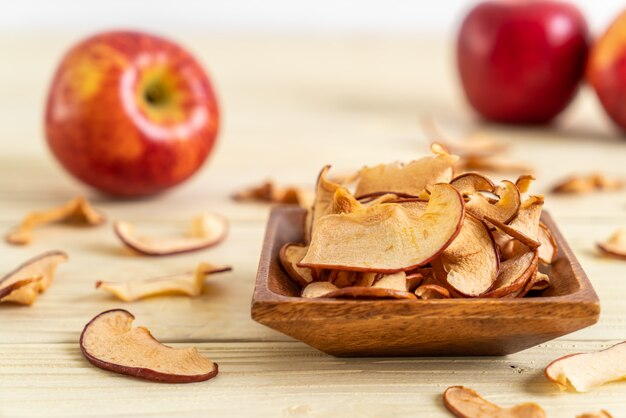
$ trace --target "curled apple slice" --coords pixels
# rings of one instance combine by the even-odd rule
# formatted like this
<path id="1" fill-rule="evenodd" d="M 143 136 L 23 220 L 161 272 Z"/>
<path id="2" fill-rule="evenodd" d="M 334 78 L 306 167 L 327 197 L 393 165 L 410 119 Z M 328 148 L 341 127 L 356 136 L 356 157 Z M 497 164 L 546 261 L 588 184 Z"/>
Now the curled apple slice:
<path id="1" fill-rule="evenodd" d="M 126 310 L 114 309 L 100 314 L 93 318 L 85 327 L 80 336 L 80 349 L 87 360 L 95 366 L 105 370 L 149 380 L 171 383 L 186 383 L 203 381 L 216 377 L 219 366 L 201 355 L 196 348 L 177 349 L 162 344 L 152 336 L 149 330 L 143 327 L 131 328 L 135 317 Z"/>
<path id="2" fill-rule="evenodd" d="M 79 196 L 58 207 L 43 211 L 33 212 L 27 215 L 20 224 L 6 235 L 6 241 L 11 244 L 20 245 L 28 244 L 32 241 L 33 235 L 33 229 L 39 226 L 55 222 L 64 222 L 82 225 L 99 225 L 106 221 L 103 214 L 94 209 L 84 197 Z"/>
<path id="3" fill-rule="evenodd" d="M 436 155 L 425 157 L 406 164 L 397 163 L 383 164 L 372 167 L 366 167 L 360 170 L 355 193 L 357 197 L 383 191 L 390 193 L 400 193 L 419 196 L 424 192 L 426 186 L 438 183 L 449 183 L 452 178 L 454 166 L 458 158 L 435 148 Z"/>
<path id="4" fill-rule="evenodd" d="M 303 267 L 391 273 L 410 270 L 429 262 L 448 246 L 458 234 L 461 228 L 464 216 L 464 204 L 461 196 L 456 189 L 448 184 L 438 184 L 432 187 L 432 193 L 425 211 L 418 215 L 399 204 L 387 203 L 369 207 L 353 213 L 327 215 L 319 219 L 306 255 L 299 265 Z"/>
<path id="5" fill-rule="evenodd" d="M 460 175 L 451 180 L 450 184 L 459 190 L 460 193 L 465 196 L 481 191 L 494 192 L 496 185 L 488 178 L 480 173 L 468 172 Z"/>
<path id="6" fill-rule="evenodd" d="M 188 232 L 187 236 L 177 237 L 168 237 L 158 238 L 146 236 L 138 236 L 135 232 L 135 226 L 129 222 L 121 221 L 114 222 L 114 230 L 116 234 L 126 246 L 143 255 L 156 256 L 163 256 L 184 253 L 201 250 L 218 244 L 225 239 L 228 232 L 228 221 L 220 215 L 208 213 L 193 219 Z"/>
<path id="7" fill-rule="evenodd" d="M 457 417 L 462 418 L 485 418 L 489 417 L 498 418 L 546 418 L 545 411 L 538 405 L 534 403 L 526 403 L 517 405 L 510 408 L 503 408 L 484 399 L 475 390 L 462 386 L 451 386 L 445 390 L 443 397 L 444 404 L 449 411 Z"/>
<path id="8" fill-rule="evenodd" d="M 322 281 L 324 282 L 313 282 L 307 285 L 303 290 L 301 296 L 304 298 L 314 298 L 325 297 L 325 295 L 333 291 L 338 290 L 337 286 L 329 282 Z"/>
<path id="9" fill-rule="evenodd" d="M 527 193 L 530 188 L 532 184 L 536 179 L 534 176 L 530 175 L 526 174 L 528 175 L 523 175 L 519 176 L 515 183 L 515 184 L 518 189 L 520 193 Z"/>
<path id="10" fill-rule="evenodd" d="M 302 260 L 308 250 L 308 246 L 290 243 L 286 243 L 281 249 L 279 255 L 279 259 L 284 269 L 292 280 L 293 280 L 298 284 L 303 287 L 317 279 L 317 271 L 313 269 L 298 267 L 298 263 Z"/>
<path id="11" fill-rule="evenodd" d="M 435 274 L 438 280 L 453 288 L 457 293 L 469 297 L 477 297 L 490 290 L 498 277 L 499 265 L 499 258 L 494 240 L 489 229 L 486 224 L 470 214 L 466 214 L 460 233 L 450 245 L 432 262 Z"/>
<path id="12" fill-rule="evenodd" d="M 154 296 L 169 295 L 184 295 L 192 297 L 199 296 L 203 291 L 205 277 L 212 274 L 231 271 L 233 267 L 227 266 L 215 266 L 205 263 L 200 263 L 194 272 L 190 272 L 179 274 L 140 280 L 132 280 L 119 282 L 103 281 L 96 282 L 96 288 L 106 290 L 122 301 L 129 302 Z"/>
<path id="13" fill-rule="evenodd" d="M 232 198 L 237 201 L 261 202 L 279 204 L 289 204 L 298 205 L 302 207 L 308 207 L 312 204 L 313 198 L 311 191 L 301 187 L 290 186 L 286 187 L 277 187 L 273 181 L 266 181 L 259 185 L 243 190 L 232 195 Z"/>
<path id="14" fill-rule="evenodd" d="M 626 259 L 626 228 L 620 228 L 613 233 L 605 242 L 598 243 L 597 246 L 599 250 L 606 254 L 617 258 Z"/>
<path id="15" fill-rule="evenodd" d="M 29 259 L 11 272 L 5 275 L 0 281 L 0 302 L 10 302 L 27 305 L 33 304 L 39 294 L 44 292 L 48 289 L 52 282 L 58 265 L 62 262 L 67 261 L 68 257 L 66 254 L 60 251 L 50 251 Z"/>
<path id="16" fill-rule="evenodd" d="M 499 273 L 495 283 L 491 290 L 480 296 L 485 297 L 496 298 L 503 297 L 518 291 L 524 287 L 537 271 L 538 257 L 536 251 L 529 250 L 523 253 L 506 260 L 501 263 Z"/>
<path id="17" fill-rule="evenodd" d="M 450 292 L 445 288 L 439 285 L 433 284 L 425 284 L 418 287 L 414 292 L 418 298 L 425 300 L 436 299 L 446 299 L 451 298 Z"/>
<path id="18" fill-rule="evenodd" d="M 521 200 L 520 193 L 515 184 L 509 181 L 505 180 L 494 190 L 499 199 L 496 203 L 491 203 L 488 198 L 479 192 L 470 195 L 469 200 L 466 204 L 466 210 L 477 216 L 480 219 L 487 217 L 498 220 L 503 223 L 508 223 L 518 214 L 521 204 Z"/>
<path id="19" fill-rule="evenodd" d="M 329 164 L 323 167 L 318 176 L 316 184 L 316 192 L 314 201 L 311 209 L 307 214 L 305 221 L 305 226 L 304 230 L 306 243 L 310 242 L 311 236 L 317 220 L 318 219 L 326 215 L 331 213 L 335 192 L 343 185 L 328 179 L 328 173 L 331 167 Z"/>
<path id="20" fill-rule="evenodd" d="M 553 263 L 556 259 L 558 252 L 558 245 L 556 241 L 552 235 L 548 227 L 544 224 L 540 222 L 538 232 L 538 241 L 542 244 L 538 249 L 538 256 L 540 261 L 544 264 L 549 265 Z"/>
<path id="21" fill-rule="evenodd" d="M 613 418 L 613 417 L 608 411 L 604 410 L 600 410 L 599 412 L 584 413 L 580 415 L 579 415 L 575 418 Z"/>
<path id="22" fill-rule="evenodd" d="M 626 341 L 617 344 L 604 350 L 590 353 L 571 354 L 560 358 L 549 364 L 545 369 L 545 374 L 548 379 L 558 384 L 563 388 L 570 388 L 578 392 L 586 392 L 593 388 L 609 382 L 626 379 Z"/>

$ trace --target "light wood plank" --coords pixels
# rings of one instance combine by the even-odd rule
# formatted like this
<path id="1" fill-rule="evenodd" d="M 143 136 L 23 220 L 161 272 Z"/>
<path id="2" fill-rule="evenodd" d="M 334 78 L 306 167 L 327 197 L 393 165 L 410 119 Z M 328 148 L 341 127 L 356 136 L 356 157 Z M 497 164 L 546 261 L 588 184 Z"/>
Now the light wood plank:
<path id="1" fill-rule="evenodd" d="M 491 358 L 417 358 L 339 359 L 324 355 L 300 343 L 226 343 L 199 344 L 200 351 L 219 364 L 220 374 L 209 382 L 186 385 L 169 385 L 141 381 L 94 368 L 83 359 L 76 344 L 0 344 L 0 375 L 0 412 L 8 416 L 102 416 L 106 415 L 165 416 L 189 414 L 184 416 L 332 417 L 447 417 L 440 396 L 447 386 L 454 384 L 470 385 L 494 403 L 510 405 L 523 400 L 537 402 L 545 408 L 550 417 L 572 417 L 586 411 L 606 408 L 618 417 L 626 411 L 626 384 L 610 384 L 590 393 L 573 395 L 561 391 L 543 377 L 542 370 L 553 358 L 572 352 L 584 352 L 606 347 L 610 342 L 553 342 L 509 357 Z"/>

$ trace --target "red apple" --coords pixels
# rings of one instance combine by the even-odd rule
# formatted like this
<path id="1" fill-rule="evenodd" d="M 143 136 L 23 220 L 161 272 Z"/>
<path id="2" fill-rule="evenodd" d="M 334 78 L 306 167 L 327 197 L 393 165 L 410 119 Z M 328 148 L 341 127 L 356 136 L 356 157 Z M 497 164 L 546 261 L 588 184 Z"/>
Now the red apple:
<path id="1" fill-rule="evenodd" d="M 114 195 L 129 197 L 151 195 L 182 182 L 199 169 L 210 153 L 214 145 L 219 123 L 218 107 L 213 89 L 209 80 L 198 61 L 180 46 L 166 39 L 140 32 L 116 31 L 98 34 L 79 43 L 68 52 L 59 65 L 49 92 L 45 118 L 46 136 L 53 153 L 68 171 L 87 184 Z"/>
<path id="2" fill-rule="evenodd" d="M 471 105 L 485 118 L 504 123 L 541 123 L 549 121 L 562 111 L 572 99 L 583 76 L 588 49 L 588 30 L 585 20 L 577 8 L 564 2 L 538 0 L 534 1 L 492 1 L 479 4 L 467 15 L 458 34 L 457 51 L 458 67 L 463 88 Z"/>
<path id="3" fill-rule="evenodd" d="M 626 93 L 626 12 L 622 12 L 592 48 L 589 59 L 587 70 L 587 79 L 595 90 L 602 105 L 613 121 L 623 129 L 626 129 Z"/>

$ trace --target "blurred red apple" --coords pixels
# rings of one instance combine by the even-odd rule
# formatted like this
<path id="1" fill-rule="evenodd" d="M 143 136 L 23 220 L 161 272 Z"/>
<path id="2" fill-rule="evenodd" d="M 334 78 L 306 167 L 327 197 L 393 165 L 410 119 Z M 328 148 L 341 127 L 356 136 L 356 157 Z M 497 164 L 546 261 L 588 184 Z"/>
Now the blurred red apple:
<path id="1" fill-rule="evenodd" d="M 589 59 L 587 70 L 587 79 L 596 91 L 602 105 L 613 121 L 623 129 L 626 129 L 626 12 L 622 12 L 592 48 Z"/>
<path id="2" fill-rule="evenodd" d="M 533 1 L 494 1 L 481 3 L 470 12 L 462 23 L 457 42 L 457 62 L 463 88 L 471 105 L 485 118 L 504 123 L 541 123 L 549 121 L 563 110 L 572 99 L 583 76 L 588 49 L 588 30 L 584 18 L 575 6 L 562 2 L 537 0 Z"/>
<path id="3" fill-rule="evenodd" d="M 215 96 L 210 82 L 198 61 L 181 47 L 170 41 L 156 36 L 137 32 L 118 31 L 99 34 L 85 40 L 72 48 L 61 61 L 53 80 L 49 93 L 45 118 L 46 136 L 54 155 L 68 171 L 87 184 L 114 195 L 130 197 L 151 195 L 182 182 L 199 169 L 212 150 L 218 129 L 219 115 Z"/>

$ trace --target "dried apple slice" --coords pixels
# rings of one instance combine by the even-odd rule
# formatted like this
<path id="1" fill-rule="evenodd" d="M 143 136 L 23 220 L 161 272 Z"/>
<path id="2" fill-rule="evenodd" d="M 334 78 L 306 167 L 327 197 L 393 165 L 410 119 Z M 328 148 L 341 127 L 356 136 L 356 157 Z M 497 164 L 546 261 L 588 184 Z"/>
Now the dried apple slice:
<path id="1" fill-rule="evenodd" d="M 586 194 L 597 191 L 615 191 L 620 190 L 626 187 L 626 182 L 616 179 L 611 179 L 600 173 L 594 173 L 587 175 L 577 175 L 571 176 L 561 181 L 554 186 L 551 191 L 555 194 L 566 194 L 577 195 Z"/>
<path id="2" fill-rule="evenodd" d="M 464 216 L 464 202 L 457 190 L 448 184 L 438 184 L 432 187 L 432 193 L 425 211 L 419 215 L 415 215 L 411 210 L 399 204 L 386 203 L 366 208 L 353 213 L 327 215 L 319 219 L 306 255 L 298 266 L 305 267 L 390 273 L 410 270 L 429 262 L 445 249 L 454 239 L 461 229 Z"/>
<path id="3" fill-rule="evenodd" d="M 347 287 L 335 290 L 322 296 L 328 298 L 355 299 L 416 299 L 416 295 L 410 292 L 392 289 L 375 287 Z"/>
<path id="4" fill-rule="evenodd" d="M 479 173 L 472 172 L 468 172 L 460 175 L 451 180 L 450 184 L 457 188 L 462 195 L 469 195 L 481 191 L 493 192 L 497 186 L 487 177 Z"/>
<path id="5" fill-rule="evenodd" d="M 84 197 L 79 196 L 58 207 L 43 211 L 33 212 L 27 215 L 20 224 L 6 235 L 6 241 L 11 244 L 20 245 L 28 244 L 32 241 L 33 235 L 33 229 L 38 226 L 55 222 L 64 222 L 85 225 L 99 225 L 106 221 L 104 215 L 92 207 Z"/>
<path id="6" fill-rule="evenodd" d="M 490 291 L 482 295 L 482 297 L 499 298 L 513 293 L 523 288 L 528 281 L 533 277 L 537 270 L 538 258 L 536 251 L 529 250 L 504 261 L 500 264 L 500 268 L 498 276 L 494 285 Z"/>
<path id="7" fill-rule="evenodd" d="M 553 263 L 556 259 L 558 252 L 558 245 L 556 241 L 552 235 L 548 227 L 544 224 L 540 222 L 538 232 L 538 241 L 542 244 L 538 249 L 538 254 L 539 260 L 544 264 L 549 265 Z"/>
<path id="8" fill-rule="evenodd" d="M 140 236 L 136 234 L 134 225 L 128 222 L 122 221 L 115 222 L 114 226 L 114 230 L 116 234 L 126 246 L 143 255 L 156 256 L 163 256 L 184 253 L 201 250 L 218 244 L 226 238 L 228 231 L 228 221 L 221 216 L 213 213 L 207 213 L 193 219 L 188 232 L 187 236 L 175 237 L 166 237 L 160 238 L 145 236 Z"/>
<path id="9" fill-rule="evenodd" d="M 516 217 L 507 225 L 499 221 L 488 216 L 484 216 L 486 220 L 513 238 L 514 238 L 526 246 L 533 249 L 540 247 L 542 243 L 538 240 L 540 225 L 540 218 L 544 200 L 543 196 L 539 195 L 535 196 L 531 196 L 523 202 Z"/>
<path id="10" fill-rule="evenodd" d="M 444 404 L 451 413 L 460 418 L 546 418 L 545 411 L 538 405 L 534 403 L 527 403 L 521 404 L 508 408 L 503 408 L 484 399 L 475 390 L 462 386 L 451 386 L 445 391 L 443 396 Z"/>
<path id="11" fill-rule="evenodd" d="M 523 175 L 519 176 L 515 183 L 515 184 L 518 189 L 520 193 L 527 193 L 531 186 L 533 181 L 537 180 L 534 176 L 530 175 L 526 174 L 528 175 Z"/>
<path id="12" fill-rule="evenodd" d="M 483 132 L 474 132 L 463 139 L 459 139 L 453 140 L 444 136 L 434 121 L 428 118 L 421 120 L 421 126 L 427 137 L 448 149 L 452 153 L 464 157 L 484 157 L 504 153 L 509 147 L 509 145 L 501 142 Z"/>
<path id="13" fill-rule="evenodd" d="M 132 323 L 135 318 L 130 312 L 120 309 L 114 309 L 102 313 L 93 318 L 85 327 L 80 336 L 80 349 L 87 360 L 95 366 L 105 370 L 149 380 L 170 383 L 188 383 L 208 380 L 218 375 L 218 365 L 202 356 L 195 347 L 191 348 L 177 349 L 162 344 L 152 336 L 149 330 L 143 327 L 132 328 Z"/>
<path id="14" fill-rule="evenodd" d="M 231 197 L 237 201 L 243 201 L 262 202 L 278 204 L 289 204 L 298 205 L 302 207 L 309 207 L 313 201 L 313 193 L 305 188 L 292 186 L 284 187 L 276 186 L 273 181 L 267 181 L 259 185 L 249 188 L 236 193 Z"/>
<path id="15" fill-rule="evenodd" d="M 231 271 L 233 267 L 227 266 L 215 266 L 205 263 L 200 263 L 194 272 L 190 272 L 179 274 L 141 280 L 132 280 L 119 282 L 101 281 L 96 281 L 96 288 L 106 290 L 122 301 L 129 302 L 154 296 L 171 295 L 184 295 L 192 297 L 199 296 L 203 291 L 205 277 L 212 274 Z"/>
<path id="16" fill-rule="evenodd" d="M 290 243 L 286 243 L 280 250 L 279 257 L 281 264 L 291 279 L 301 286 L 303 287 L 317 279 L 317 274 L 316 270 L 298 267 L 298 263 L 302 260 L 308 250 L 308 246 Z"/>
<path id="17" fill-rule="evenodd" d="M 617 258 L 626 259 L 626 228 L 620 228 L 613 233 L 606 242 L 596 243 L 599 250 L 606 254 Z"/>
<path id="18" fill-rule="evenodd" d="M 334 270 L 329 273 L 328 280 L 337 287 L 340 288 L 353 286 L 359 278 L 358 273 L 353 271 L 338 270 Z"/>
<path id="19" fill-rule="evenodd" d="M 469 297 L 477 297 L 490 290 L 498 277 L 499 265 L 499 258 L 495 243 L 489 229 L 486 224 L 470 214 L 466 214 L 460 233 L 452 243 L 432 262 L 435 274 L 439 281 L 448 285 L 461 295 Z"/>
<path id="20" fill-rule="evenodd" d="M 547 366 L 544 371 L 547 378 L 552 381 L 558 384 L 563 388 L 570 388 L 578 392 L 586 392 L 593 388 L 609 382 L 620 380 L 626 378 L 626 340 L 604 350 L 590 353 L 571 354 L 560 358 L 554 361 Z"/>
<path id="21" fill-rule="evenodd" d="M 0 302 L 10 302 L 27 305 L 31 305 L 36 299 L 39 294 L 44 292 L 48 289 L 52 282 L 58 265 L 62 262 L 67 261 L 68 257 L 66 254 L 60 251 L 51 251 L 39 255 L 28 260 L 6 275 L 0 281 Z"/>
<path id="22" fill-rule="evenodd" d="M 323 297 L 327 294 L 338 289 L 335 285 L 329 282 L 313 282 L 307 285 L 303 290 L 301 296 L 304 298 L 316 298 Z"/>
<path id="23" fill-rule="evenodd" d="M 433 185 L 439 183 L 449 183 L 452 178 L 454 166 L 458 157 L 444 153 L 436 149 L 437 155 L 425 157 L 406 164 L 397 163 L 383 164 L 372 167 L 365 167 L 359 171 L 359 178 L 354 195 L 358 197 L 376 192 L 401 193 L 416 196 L 420 196 L 428 185 Z"/>
<path id="24" fill-rule="evenodd" d="M 457 170 L 462 171 L 485 171 L 495 173 L 531 173 L 535 171 L 533 166 L 527 163 L 514 160 L 500 156 L 475 157 L 471 156 L 460 159 L 456 167 Z"/>
<path id="25" fill-rule="evenodd" d="M 418 298 L 425 300 L 436 299 L 444 299 L 451 298 L 450 292 L 445 288 L 439 285 L 433 284 L 425 284 L 418 287 L 414 292 Z"/>
<path id="26" fill-rule="evenodd" d="M 319 173 L 316 185 L 316 192 L 314 201 L 311 209 L 307 214 L 305 221 L 305 226 L 304 230 L 306 243 L 310 242 L 311 236 L 317 220 L 318 219 L 326 215 L 331 213 L 334 195 L 337 190 L 342 187 L 341 184 L 335 182 L 328 179 L 328 173 L 331 167 L 330 165 L 325 165 Z"/>
<path id="27" fill-rule="evenodd" d="M 496 203 L 492 203 L 483 194 L 478 192 L 470 195 L 469 200 L 466 204 L 466 210 L 477 216 L 480 219 L 487 217 L 498 220 L 503 223 L 508 223 L 518 214 L 521 204 L 521 200 L 520 193 L 514 183 L 504 180 L 500 186 L 496 187 L 495 192 L 500 198 Z"/>
<path id="28" fill-rule="evenodd" d="M 600 412 L 584 413 L 582 414 L 577 416 L 576 418 L 613 418 L 613 417 L 609 412 L 605 410 L 598 411 Z"/>

